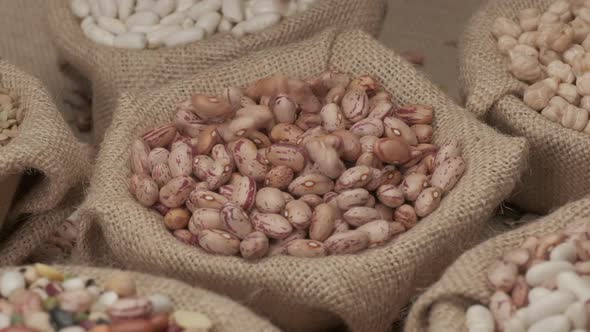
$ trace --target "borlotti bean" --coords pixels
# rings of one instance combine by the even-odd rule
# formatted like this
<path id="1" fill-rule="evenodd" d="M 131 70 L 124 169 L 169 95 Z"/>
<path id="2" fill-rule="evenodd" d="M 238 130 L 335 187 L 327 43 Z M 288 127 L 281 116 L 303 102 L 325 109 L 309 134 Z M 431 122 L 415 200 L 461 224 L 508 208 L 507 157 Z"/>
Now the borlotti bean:
<path id="1" fill-rule="evenodd" d="M 590 25 L 590 2 L 586 1 L 577 2 L 564 0 L 557 0 L 543 12 L 534 8 L 522 9 L 515 19 L 500 17 L 496 19 L 492 31 L 497 40 L 498 49 L 509 58 L 509 70 L 517 79 L 530 84 L 524 92 L 523 99 L 524 103 L 548 119 L 572 130 L 590 133 L 589 117 L 590 105 Z"/>
<path id="2" fill-rule="evenodd" d="M 67 275 L 52 266 L 36 264 L 4 272 L 0 276 L 0 330 L 8 332 L 62 331 L 74 332 L 79 331 L 101 332 L 132 331 L 210 331 L 213 327 L 212 321 L 202 313 L 175 309 L 171 299 L 166 295 L 158 293 L 148 294 L 141 294 L 132 275 L 124 272 L 114 273 L 101 284 L 89 276 Z"/>
<path id="3" fill-rule="evenodd" d="M 590 255 L 590 223 L 586 218 L 570 224 L 565 230 L 539 237 L 530 237 L 519 247 L 508 252 L 487 270 L 488 281 L 495 291 L 487 308 L 478 304 L 469 308 L 466 314 L 468 331 L 570 331 L 585 330 L 589 329 L 590 308 L 588 302 L 590 298 Z"/>
<path id="4" fill-rule="evenodd" d="M 294 15 L 307 9 L 317 0 L 143 0 L 71 0 L 71 12 L 81 20 L 81 27 L 86 37 L 99 44 L 120 48 L 139 49 L 177 46 L 201 40 L 216 33 L 229 32 L 237 37 L 255 33 L 277 24 L 285 17 Z"/>
<path id="5" fill-rule="evenodd" d="M 12 139 L 18 135 L 18 127 L 22 122 L 24 115 L 24 111 L 18 104 L 18 99 L 15 92 L 0 88 L 0 147 L 7 145 Z"/>
<path id="6" fill-rule="evenodd" d="M 427 216 L 438 207 L 443 196 L 455 186 L 467 168 L 456 141 L 439 148 L 430 141 L 432 129 L 433 108 L 427 105 L 394 105 L 391 96 L 369 75 L 355 77 L 336 71 L 328 71 L 317 77 L 303 80 L 277 75 L 262 79 L 244 88 L 227 88 L 222 96 L 195 95 L 179 104 L 173 123 L 165 124 L 146 133 L 132 144 L 130 154 L 131 169 L 130 190 L 140 204 L 155 209 L 164 217 L 164 225 L 180 240 L 213 254 L 236 255 L 251 259 L 281 254 L 308 258 L 353 253 L 384 244 L 413 227 L 419 219 Z M 559 256 L 569 257 L 565 247 Z"/>

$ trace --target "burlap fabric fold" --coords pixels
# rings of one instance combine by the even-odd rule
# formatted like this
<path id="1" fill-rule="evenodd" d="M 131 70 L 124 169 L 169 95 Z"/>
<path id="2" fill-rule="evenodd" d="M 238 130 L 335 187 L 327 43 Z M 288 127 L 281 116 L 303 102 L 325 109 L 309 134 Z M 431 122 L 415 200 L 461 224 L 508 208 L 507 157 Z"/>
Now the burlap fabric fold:
<path id="1" fill-rule="evenodd" d="M 493 293 L 487 282 L 486 270 L 494 260 L 499 258 L 505 252 L 520 245 L 529 236 L 538 236 L 562 229 L 565 225 L 578 219 L 588 217 L 590 213 L 590 195 L 578 201 L 568 204 L 551 214 L 541 218 L 522 227 L 489 240 L 466 252 L 449 267 L 440 280 L 421 296 L 413 306 L 406 325 L 406 331 L 466 331 L 465 322 L 465 312 L 469 306 L 476 303 L 489 304 L 489 298 Z"/>
<path id="2" fill-rule="evenodd" d="M 213 325 L 211 332 L 243 332 L 247 331 L 264 332 L 276 332 L 280 331 L 265 319 L 258 316 L 243 306 L 227 298 L 203 289 L 197 288 L 175 280 L 136 272 L 129 272 L 135 280 L 138 294 L 150 295 L 156 293 L 167 295 L 171 298 L 175 309 L 194 311 L 204 314 L 212 321 Z M 60 271 L 66 274 L 84 276 L 95 280 L 100 284 L 119 270 L 75 266 L 53 265 Z M 0 269 L 0 274 L 6 271 L 15 271 L 18 267 L 9 266 Z"/>
<path id="3" fill-rule="evenodd" d="M 386 331 L 415 291 L 435 280 L 444 267 L 476 241 L 487 219 L 498 204 L 509 195 L 524 168 L 528 146 L 524 139 L 504 136 L 476 120 L 474 116 L 455 104 L 410 64 L 365 33 L 357 30 L 340 33 L 336 30 L 329 30 L 305 41 L 253 54 L 206 71 L 201 74 L 137 97 L 125 93 L 115 114 L 115 125 L 109 128 L 98 159 L 88 198 L 82 209 L 82 233 L 79 247 L 81 259 L 91 264 L 106 265 L 111 264 L 164 274 L 225 294 L 251 307 L 288 331 L 325 331 L 343 321 L 351 331 Z M 355 74 L 371 74 L 391 92 L 399 103 L 426 103 L 435 106 L 435 141 L 440 144 L 456 138 L 461 142 L 468 168 L 461 182 L 443 201 L 439 208 L 416 227 L 385 246 L 354 255 L 332 256 L 319 259 L 305 259 L 283 256 L 267 258 L 257 262 L 250 262 L 241 258 L 210 255 L 181 243 L 167 232 L 159 215 L 139 205 L 128 191 L 128 151 L 132 140 L 148 129 L 171 120 L 178 102 L 194 93 L 217 94 L 226 86 L 243 86 L 260 78 L 279 72 L 296 77 L 307 77 L 321 73 L 330 67 Z"/>
<path id="4" fill-rule="evenodd" d="M 0 148 L 0 182 L 23 176 L 23 181 L 30 177 L 37 177 L 29 188 L 17 187 L 20 193 L 14 200 L 0 203 L 0 216 L 5 215 L 10 208 L 10 219 L 19 218 L 26 214 L 37 215 L 51 210 L 60 204 L 69 190 L 79 185 L 88 178 L 91 168 L 90 160 L 92 149 L 88 146 L 77 141 L 49 96 L 47 91 L 41 82 L 5 61 L 0 59 L 0 86 L 15 92 L 18 97 L 18 106 L 24 110 L 24 119 L 19 128 L 19 134 L 7 145 Z M 6 219 L 0 219 L 0 229 Z M 2 194 L 0 200 L 10 196 Z"/>
<path id="5" fill-rule="evenodd" d="M 522 102 L 520 97 L 527 85 L 513 77 L 508 71 L 508 60 L 497 49 L 495 40 L 491 33 L 494 20 L 501 16 L 514 19 L 520 10 L 533 7 L 544 9 L 554 0 L 492 0 L 482 7 L 470 21 L 461 40 L 460 51 L 460 83 L 466 99 L 466 108 L 507 134 L 526 138 L 530 145 L 529 170 L 525 173 L 512 201 L 521 208 L 533 212 L 543 214 L 566 203 L 580 198 L 590 193 L 590 178 L 584 175 L 590 171 L 590 167 L 587 161 L 590 154 L 590 135 L 565 128 L 548 120 Z"/>
<path id="6" fill-rule="evenodd" d="M 261 32 L 237 39 L 229 34 L 219 34 L 205 40 L 179 47 L 154 50 L 131 50 L 111 48 L 96 44 L 84 36 L 78 20 L 70 13 L 69 0 L 51 0 L 55 3 L 49 8 L 49 22 L 54 41 L 61 55 L 92 82 L 93 104 L 93 118 L 95 137 L 100 141 L 110 123 L 117 99 L 121 92 L 131 90 L 139 91 L 154 88 L 173 81 L 193 75 L 204 69 L 219 63 L 238 58 L 250 52 L 299 41 L 314 35 L 327 27 L 338 27 L 361 28 L 376 36 L 381 28 L 386 8 L 386 0 L 322 0 L 304 12 L 285 19 L 279 24 Z"/>

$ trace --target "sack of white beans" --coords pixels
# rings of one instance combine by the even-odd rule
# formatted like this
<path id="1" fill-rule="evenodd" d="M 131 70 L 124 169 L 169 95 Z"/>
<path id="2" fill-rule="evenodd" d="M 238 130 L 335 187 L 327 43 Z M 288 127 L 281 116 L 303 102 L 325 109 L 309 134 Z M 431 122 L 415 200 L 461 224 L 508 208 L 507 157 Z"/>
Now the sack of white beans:
<path id="1" fill-rule="evenodd" d="M 462 255 L 445 273 L 440 280 L 424 293 L 413 306 L 405 328 L 409 331 L 567 331 L 588 329 L 588 311 L 583 306 L 588 297 L 588 252 L 590 221 L 590 198 L 586 197 L 578 201 L 568 204 L 551 214 L 527 225 L 489 240 Z"/>
<path id="2" fill-rule="evenodd" d="M 217 66 L 198 75 L 137 97 L 127 93 L 120 101 L 115 117 L 116 125 L 109 129 L 100 154 L 88 198 L 81 209 L 81 236 L 77 251 L 79 258 L 91 264 L 124 266 L 164 274 L 223 293 L 253 308 L 287 331 L 322 331 L 344 323 L 353 331 L 386 331 L 417 289 L 430 283 L 451 260 L 476 241 L 484 223 L 498 204 L 511 192 L 525 164 L 527 145 L 523 139 L 506 137 L 487 127 L 455 104 L 407 62 L 363 32 L 330 29 L 305 41 L 252 54 L 241 59 Z M 351 242 L 348 249 L 327 245 L 331 256 L 314 258 L 292 256 L 305 256 L 305 245 L 288 247 L 287 255 L 276 255 L 250 261 L 236 255 L 235 238 L 217 230 L 200 232 L 218 240 L 229 239 L 233 247 L 226 252 L 201 240 L 208 251 L 178 241 L 167 228 L 180 220 L 173 219 L 165 221 L 159 213 L 140 204 L 130 191 L 129 180 L 133 171 L 147 165 L 142 162 L 130 167 L 130 150 L 139 137 L 156 127 L 171 122 L 181 107 L 190 108 L 184 101 L 194 96 L 192 101 L 202 105 L 196 113 L 204 115 L 215 100 L 201 96 L 220 96 L 227 87 L 245 87 L 256 81 L 279 73 L 292 78 L 297 87 L 292 93 L 311 88 L 302 79 L 318 77 L 331 68 L 354 77 L 368 75 L 378 88 L 392 94 L 395 104 L 424 104 L 433 106 L 424 111 L 434 117 L 432 141 L 439 145 L 456 140 L 462 148 L 461 155 L 467 167 L 460 181 L 442 198 L 436 188 L 429 191 L 439 207 L 434 210 L 426 210 L 418 224 L 409 220 L 407 231 L 381 245 L 356 253 L 351 253 L 366 248 L 369 238 L 362 234 L 361 245 Z M 302 98 L 296 102 L 304 111 L 297 121 L 297 127 L 316 124 L 320 115 L 316 99 Z M 210 198 L 224 199 L 220 193 L 209 193 L 211 197 L 196 195 L 194 203 L 212 207 L 194 215 L 192 231 L 199 230 L 199 222 L 217 222 L 218 218 L 207 220 L 215 207 Z M 242 207 L 253 204 L 248 177 L 236 177 L 243 185 L 235 186 Z M 279 239 L 285 234 L 270 234 L 276 226 L 292 227 L 275 213 L 278 224 L 265 226 L 263 215 L 256 226 L 260 233 Z M 260 184 L 266 181 L 255 160 L 246 156 L 246 163 L 236 159 L 242 172 L 256 172 Z M 319 182 L 301 180 L 296 187 L 302 190 L 330 186 L 331 179 Z M 209 149 L 217 140 L 210 130 L 203 141 L 198 137 L 197 148 Z M 225 170 L 221 152 L 212 164 L 210 180 L 216 180 L 215 172 Z M 269 209 L 284 196 L 269 195 L 267 207 L 264 199 L 257 203 L 261 209 Z M 245 143 L 243 148 L 262 143 L 266 137 L 250 131 L 253 144 Z M 326 256 L 321 244 L 311 241 L 308 249 L 321 256 Z M 324 111 L 325 120 L 348 121 L 338 117 L 337 107 L 335 113 Z M 395 225 L 402 232 L 405 228 L 390 216 L 380 223 Z M 181 230 L 179 237 L 194 244 L 191 231 Z M 312 237 L 324 238 L 321 229 L 310 230 Z M 298 140 L 287 131 L 276 131 L 284 138 Z M 367 173 L 349 174 L 366 182 Z M 151 156 L 156 159 L 168 153 L 165 148 Z M 283 188 L 287 183 L 277 177 L 274 183 Z M 145 139 L 158 141 L 158 131 Z M 261 111 L 258 115 L 267 114 L 263 106 L 251 106 Z M 227 205 L 229 215 L 240 209 Z M 405 134 L 411 132 L 408 126 L 399 124 Z M 366 153 L 365 157 L 374 160 L 377 153 Z M 368 221 L 350 217 L 349 223 Z M 179 216 L 186 223 L 186 215 L 181 208 Z M 189 128 L 198 129 L 200 121 L 195 121 Z M 318 204 L 318 195 L 307 195 Z M 313 220 L 322 220 L 317 210 Z M 375 238 L 388 234 L 374 232 Z M 277 89 L 284 91 L 285 86 L 278 84 Z M 365 110 L 361 99 L 357 105 Z M 230 122 L 239 127 L 241 121 Z M 398 188 L 390 185 L 393 193 Z"/>
<path id="3" fill-rule="evenodd" d="M 49 9 L 49 22 L 54 41 L 61 55 L 92 82 L 93 94 L 93 120 L 96 137 L 100 140 L 111 121 L 111 115 L 121 92 L 129 90 L 138 91 L 157 87 L 177 79 L 185 78 L 213 65 L 240 57 L 250 52 L 305 39 L 330 26 L 360 28 L 375 35 L 380 31 L 386 9 L 385 0 L 294 0 L 284 1 L 272 0 L 240 1 L 204 0 L 200 1 L 190 0 L 176 2 L 167 0 L 142 0 L 138 1 L 112 0 L 93 0 L 83 1 L 57 0 Z M 248 18 L 263 21 L 246 23 Z M 87 17 L 83 20 L 75 15 Z"/>
<path id="4" fill-rule="evenodd" d="M 489 2 L 471 19 L 462 38 L 460 56 L 461 83 L 466 99 L 466 108 L 507 134 L 526 138 L 531 145 L 530 168 L 524 175 L 512 201 L 525 210 L 542 214 L 590 193 L 590 181 L 586 175 L 590 168 L 585 160 L 590 153 L 590 137 L 588 123 L 589 98 L 584 96 L 588 94 L 586 61 L 590 27 L 588 2 L 573 0 L 495 0 Z"/>
<path id="5" fill-rule="evenodd" d="M 90 146 L 78 142 L 59 113 L 41 82 L 4 61 L 0 61 L 0 183 L 14 182 L 21 178 L 21 185 L 3 185 L 1 189 L 6 191 L 0 204 L 0 229 L 12 226 L 5 222 L 9 212 L 12 225 L 24 216 L 30 214 L 38 215 L 49 211 L 64 202 L 64 198 L 70 190 L 83 184 L 89 176 L 91 169 L 90 163 L 92 151 Z M 19 190 L 14 198 L 10 193 Z"/>

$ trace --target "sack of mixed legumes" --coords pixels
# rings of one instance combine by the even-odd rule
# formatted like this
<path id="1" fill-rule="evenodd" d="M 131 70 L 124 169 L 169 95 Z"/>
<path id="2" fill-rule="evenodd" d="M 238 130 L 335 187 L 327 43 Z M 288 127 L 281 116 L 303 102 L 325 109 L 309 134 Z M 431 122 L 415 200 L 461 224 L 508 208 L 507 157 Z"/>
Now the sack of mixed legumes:
<path id="1" fill-rule="evenodd" d="M 127 93 L 120 101 L 115 117 L 116 124 L 107 131 L 87 200 L 81 209 L 81 237 L 77 252 L 81 259 L 91 264 L 123 266 L 160 273 L 225 294 L 251 307 L 285 329 L 295 331 L 322 331 L 344 322 L 352 331 L 386 331 L 418 287 L 426 286 L 458 255 L 476 241 L 485 222 L 497 205 L 510 193 L 524 168 L 527 146 L 523 139 L 504 136 L 483 124 L 454 103 L 408 63 L 362 31 L 328 30 L 305 41 L 253 54 L 208 70 L 204 73 L 137 97 Z M 216 99 L 206 99 L 203 95 L 220 95 L 225 88 L 246 86 L 260 79 L 279 73 L 295 78 L 314 78 L 330 69 L 335 69 L 353 76 L 368 75 L 352 84 L 371 89 L 382 86 L 398 104 L 422 103 L 433 107 L 418 107 L 432 118 L 434 109 L 434 143 L 442 144 L 457 140 L 462 148 L 460 155 L 467 167 L 460 181 L 442 200 L 440 189 L 428 188 L 432 202 L 440 202 L 438 209 L 418 213 L 424 217 L 417 225 L 385 245 L 353 254 L 313 258 L 291 257 L 309 254 L 325 256 L 326 246 L 331 254 L 350 252 L 367 247 L 367 238 L 355 230 L 344 234 L 358 234 L 361 238 L 347 244 L 333 236 L 325 241 L 292 242 L 309 245 L 310 254 L 304 245 L 288 248 L 288 254 L 248 262 L 244 258 L 214 255 L 182 243 L 168 232 L 160 215 L 141 205 L 129 190 L 129 180 L 132 176 L 129 160 L 132 147 L 139 137 L 154 128 L 171 122 L 180 104 L 190 109 L 184 101 L 195 93 L 203 94 L 192 101 L 203 104 L 196 113 L 210 109 Z M 277 238 L 291 228 L 279 215 L 272 215 L 276 223 L 263 221 L 268 214 L 258 213 L 255 234 L 264 240 L 264 235 Z M 205 230 L 199 241 L 211 252 L 219 252 L 227 247 L 215 245 L 214 239 L 229 239 L 228 244 L 234 246 L 236 239 L 229 233 Z M 329 188 L 334 182 L 311 172 L 310 181 L 299 181 L 288 191 L 299 197 L 307 188 Z M 241 205 L 252 205 L 252 182 L 236 175 L 234 189 Z M 342 100 L 343 112 L 366 105 L 351 97 L 364 95 L 357 89 Z M 203 128 L 197 151 L 215 142 L 216 133 Z M 316 107 L 315 114 L 303 113 L 296 122 L 297 126 L 312 126 L 318 115 Z M 245 107 L 245 118 L 265 116 L 264 106 Z M 251 167 L 236 159 L 241 172 L 260 171 L 249 151 L 245 159 L 254 162 Z M 257 203 L 269 210 L 282 196 L 272 194 Z M 323 212 L 314 211 L 316 223 L 332 218 L 326 204 L 321 204 Z M 136 186 L 134 191 L 144 204 L 151 204 L 145 187 Z M 285 85 L 296 84 L 293 97 L 310 86 L 299 80 L 288 80 Z M 399 128 L 390 130 L 392 135 L 410 134 L 411 129 L 398 119 Z M 229 223 L 240 219 L 240 208 L 227 207 Z M 216 221 L 208 220 L 211 211 L 193 214 L 194 223 Z M 361 225 L 366 215 L 345 215 L 349 224 Z M 319 105 L 312 99 L 301 98 L 297 103 L 309 110 Z M 269 136 L 283 135 L 287 141 L 297 129 L 291 125 L 292 130 L 271 132 Z M 203 196 L 200 204 L 223 198 L 222 194 L 213 193 Z M 324 229 L 311 227 L 311 238 L 325 238 Z M 211 165 L 219 164 L 223 173 L 223 152 L 214 147 L 219 155 Z M 338 107 L 330 106 L 337 113 L 324 112 L 325 117 L 339 121 Z M 366 127 L 352 126 L 351 131 L 373 130 L 367 117 Z M 388 191 L 381 192 L 380 200 L 399 188 L 387 184 Z M 317 194 L 298 199 L 317 205 Z M 271 80 L 254 86 L 264 89 L 275 87 Z M 375 146 L 387 145 L 396 138 L 382 138 Z M 382 158 L 397 158 L 392 154 L 381 154 L 378 148 L 374 153 Z M 245 248 L 243 252 L 257 253 L 257 245 Z M 360 182 L 367 180 L 367 174 L 360 172 L 356 175 Z M 145 138 L 158 141 L 159 134 L 154 132 Z M 178 222 L 184 212 L 177 209 L 179 219 L 171 218 L 170 223 Z M 397 224 L 390 214 L 385 225 Z M 265 137 L 259 135 L 252 140 L 261 144 Z M 253 144 L 245 142 L 235 149 L 248 148 Z M 337 186 L 355 186 L 351 183 L 337 182 Z M 396 173 L 392 172 L 386 179 L 393 181 Z M 375 157 L 371 152 L 360 160 Z M 143 167 L 141 163 L 133 166 L 134 171 Z M 254 103 L 245 97 L 240 103 Z M 322 153 L 309 156 L 322 159 Z M 373 240 L 383 234 L 375 231 Z M 325 147 L 326 153 L 333 153 L 332 148 Z M 193 241 L 188 231 L 187 243 Z M 187 144 L 178 142 L 177 148 Z M 166 149 L 158 149 L 166 156 Z M 377 209 L 367 208 L 372 214 Z"/>
<path id="2" fill-rule="evenodd" d="M 363 29 L 375 35 L 380 31 L 386 9 L 384 0 L 367 1 L 361 0 L 326 0 L 318 1 L 305 10 L 283 19 L 280 23 L 256 33 L 236 38 L 231 33 L 220 33 L 199 41 L 195 40 L 185 45 L 173 44 L 166 48 L 152 49 L 127 49 L 121 45 L 117 48 L 96 43 L 86 37 L 80 25 L 80 21 L 72 12 L 69 0 L 59 0 L 48 9 L 50 28 L 56 45 L 61 55 L 72 65 L 92 81 L 93 97 L 93 119 L 95 135 L 100 141 L 110 123 L 117 99 L 122 91 L 151 89 L 174 80 L 191 76 L 204 69 L 219 63 L 237 58 L 251 52 L 274 46 L 278 46 L 305 39 L 330 26 L 358 28 Z M 189 0 L 177 4 L 176 12 L 194 25 L 194 20 L 199 21 L 199 8 L 214 11 L 221 10 L 221 1 L 210 0 L 199 3 Z M 132 28 L 144 19 L 148 20 L 135 28 L 140 30 L 147 24 L 156 24 L 159 19 L 157 14 L 140 14 L 137 18 L 119 19 L 127 24 L 113 23 L 124 31 L 137 31 Z M 95 22 L 90 29 L 85 25 L 85 31 L 106 26 L 100 22 Z M 139 43 L 143 45 L 152 39 L 150 34 L 148 37 L 140 37 Z M 215 12 L 211 14 L 213 20 L 221 20 L 220 14 Z M 166 22 L 177 27 L 176 36 L 180 36 L 180 22 L 176 25 Z M 197 34 L 202 28 L 187 27 L 189 33 L 197 28 Z M 113 16 L 120 17 L 129 15 L 115 12 Z M 113 39 L 113 35 L 105 30 L 107 38 Z M 82 13 L 95 13 L 89 8 L 86 12 L 82 7 Z M 152 9 L 160 14 L 169 12 Z M 136 7 L 136 11 L 149 10 Z M 273 8 L 261 9 L 275 11 Z M 92 21 L 91 15 L 86 21 Z M 224 17 L 230 15 L 224 12 Z M 205 17 L 208 26 L 209 19 Z"/>
<path id="3" fill-rule="evenodd" d="M 460 80 L 466 100 L 466 108 L 507 134 L 526 138 L 530 144 L 531 150 L 529 165 L 531 169 L 523 175 L 522 183 L 516 191 L 513 202 L 523 209 L 538 213 L 545 213 L 570 201 L 578 199 L 589 193 L 590 184 L 584 175 L 589 169 L 585 161 L 590 152 L 590 138 L 587 125 L 589 99 L 586 95 L 584 84 L 586 70 L 579 65 L 587 60 L 583 45 L 590 29 L 590 23 L 584 20 L 584 12 L 589 9 L 581 6 L 583 1 L 560 1 L 498 0 L 488 2 L 470 21 L 463 36 L 460 49 Z"/>
<path id="4" fill-rule="evenodd" d="M 3 297 L 2 304 L 3 310 L 0 314 L 0 328 L 9 331 L 13 330 L 42 331 L 55 329 L 93 331 L 101 330 L 130 331 L 200 331 L 204 332 L 217 331 L 259 331 L 263 332 L 278 331 L 278 329 L 243 306 L 219 295 L 170 279 L 135 272 L 76 266 L 50 265 L 35 263 L 34 265 L 8 266 L 0 269 L 0 293 Z"/>
<path id="5" fill-rule="evenodd" d="M 0 214 L 8 216 L 9 211 L 11 220 L 20 218 L 27 214 L 37 215 L 51 210 L 60 204 L 69 190 L 82 184 L 90 174 L 90 158 L 92 151 L 90 147 L 78 142 L 59 113 L 40 81 L 28 75 L 4 61 L 0 61 L 0 95 L 2 106 L 0 113 L 0 182 L 21 177 L 21 185 L 13 188 L 19 190 L 12 201 L 0 205 L 3 209 Z M 4 225 L 5 217 L 0 222 L 0 226 Z"/>
<path id="6" fill-rule="evenodd" d="M 546 287 L 551 289 L 555 282 L 539 282 L 535 276 L 536 272 L 528 265 L 524 272 L 529 271 L 525 278 L 528 286 L 523 285 L 511 275 L 511 271 L 516 273 L 516 268 L 509 265 L 522 266 L 522 257 L 526 258 L 525 263 L 534 261 L 532 266 L 547 271 L 546 276 L 558 276 L 542 265 L 551 255 L 551 261 L 566 266 L 564 270 L 554 269 L 554 272 L 573 269 L 574 264 L 578 272 L 578 265 L 584 263 L 576 263 L 576 246 L 582 244 L 584 248 L 586 242 L 571 238 L 575 233 L 583 234 L 587 227 L 587 218 L 590 212 L 590 199 L 585 198 L 567 205 L 549 215 L 518 229 L 489 240 L 462 255 L 445 273 L 440 280 L 422 295 L 414 305 L 406 325 L 408 331 L 467 331 L 466 310 L 475 304 L 489 305 L 492 300 L 495 304 L 504 297 L 504 293 L 513 298 L 502 307 L 498 306 L 492 311 L 499 319 L 497 324 L 505 324 L 517 309 L 528 306 L 527 301 L 523 302 L 522 293 L 529 294 L 528 299 L 532 299 L 529 290 L 535 287 Z M 544 318 L 564 312 L 554 311 L 541 317 L 532 317 L 525 319 L 525 329 Z M 554 247 L 560 252 L 571 252 L 572 247 L 574 255 L 564 255 L 552 252 Z M 495 293 L 492 281 L 505 290 Z M 560 257 L 570 257 L 571 263 L 559 262 Z M 472 324 L 482 324 L 480 320 L 472 318 Z M 493 264 L 502 258 L 506 264 Z M 582 225 L 581 233 L 578 229 L 577 225 Z M 530 254 L 525 250 L 519 248 L 528 248 Z M 486 327 L 489 321 L 483 320 Z M 490 329 L 494 330 L 493 320 Z M 565 235 L 557 232 L 565 231 Z M 559 246 L 564 240 L 566 244 Z M 583 260 L 587 260 L 583 256 L 579 256 Z M 530 237 L 537 237 L 536 241 Z M 538 293 L 543 291 L 534 290 Z"/>

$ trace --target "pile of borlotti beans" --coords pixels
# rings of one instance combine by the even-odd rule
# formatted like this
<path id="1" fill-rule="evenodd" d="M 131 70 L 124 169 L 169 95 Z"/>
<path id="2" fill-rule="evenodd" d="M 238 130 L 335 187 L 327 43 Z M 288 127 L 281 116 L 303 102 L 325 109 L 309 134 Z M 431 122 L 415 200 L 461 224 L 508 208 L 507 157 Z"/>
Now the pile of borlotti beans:
<path id="1" fill-rule="evenodd" d="M 139 295 L 133 277 L 125 273 L 115 273 L 101 285 L 93 279 L 85 276 L 67 276 L 50 266 L 41 263 L 0 274 L 0 329 L 5 332 L 22 332 L 49 331 L 72 332 L 140 332 L 151 331 L 155 332 L 210 331 L 214 324 L 202 313 L 179 310 L 174 310 L 172 302 L 168 296 L 160 294 Z"/>
<path id="2" fill-rule="evenodd" d="M 434 108 L 426 105 L 406 105 L 397 107 L 388 93 L 369 75 L 354 77 L 338 71 L 328 71 L 315 78 L 303 80 L 277 75 L 261 79 L 243 89 L 230 87 L 219 97 L 196 94 L 179 105 L 173 122 L 151 130 L 132 143 L 130 160 L 133 174 L 130 180 L 130 190 L 142 205 L 155 209 L 163 216 L 166 227 L 180 240 L 215 254 L 240 256 L 250 259 L 282 254 L 300 257 L 314 257 L 354 253 L 383 244 L 416 225 L 419 219 L 428 216 L 438 207 L 444 195 L 454 187 L 467 167 L 455 141 L 440 147 L 432 144 Z"/>
<path id="3" fill-rule="evenodd" d="M 563 230 L 541 236 L 527 238 L 521 246 L 508 252 L 490 267 L 487 274 L 488 280 L 495 292 L 490 299 L 489 308 L 479 305 L 471 306 L 467 312 L 467 326 L 470 331 L 486 332 L 503 331 L 524 331 L 533 332 L 556 331 L 586 331 L 589 325 L 588 314 L 590 295 L 590 242 L 589 238 L 590 222 L 585 219 L 570 224 Z"/>
<path id="4" fill-rule="evenodd" d="M 218 33 L 228 32 L 237 37 L 257 32 L 277 24 L 285 17 L 292 16 L 309 8 L 317 0 L 71 0 L 71 8 L 74 15 L 81 19 L 81 27 L 86 37 L 99 44 L 121 48 L 139 49 L 167 47 L 172 47 L 197 41 Z"/>
<path id="5" fill-rule="evenodd" d="M 567 128 L 590 133 L 589 113 L 590 105 L 590 1 L 583 1 L 583 5 L 574 5 L 565 0 L 558 0 L 553 3 L 543 12 L 535 8 L 522 9 L 519 14 L 516 22 L 509 18 L 501 17 L 496 19 L 492 32 L 497 40 L 498 49 L 509 58 L 509 70 L 517 79 L 531 84 L 524 92 L 523 99 L 526 105 L 540 112 L 546 118 Z"/>

